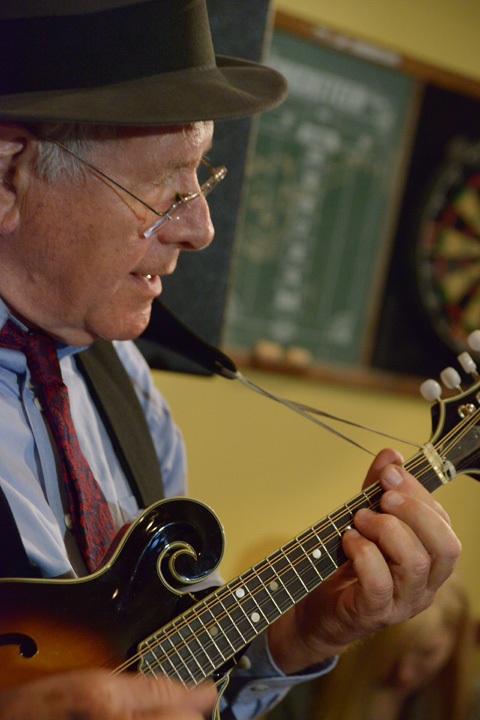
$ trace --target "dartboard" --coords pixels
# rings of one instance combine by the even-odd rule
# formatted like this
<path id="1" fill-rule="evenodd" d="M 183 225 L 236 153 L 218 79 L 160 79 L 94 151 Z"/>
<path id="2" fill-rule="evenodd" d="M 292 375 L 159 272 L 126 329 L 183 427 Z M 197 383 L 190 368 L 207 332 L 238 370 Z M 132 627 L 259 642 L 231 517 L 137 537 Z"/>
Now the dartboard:
<path id="1" fill-rule="evenodd" d="M 480 328 L 480 143 L 456 143 L 455 150 L 439 170 L 424 203 L 415 235 L 414 266 L 415 281 L 421 305 L 429 323 L 435 332 L 450 348 L 459 351 L 467 349 L 467 337 L 470 332 Z"/>

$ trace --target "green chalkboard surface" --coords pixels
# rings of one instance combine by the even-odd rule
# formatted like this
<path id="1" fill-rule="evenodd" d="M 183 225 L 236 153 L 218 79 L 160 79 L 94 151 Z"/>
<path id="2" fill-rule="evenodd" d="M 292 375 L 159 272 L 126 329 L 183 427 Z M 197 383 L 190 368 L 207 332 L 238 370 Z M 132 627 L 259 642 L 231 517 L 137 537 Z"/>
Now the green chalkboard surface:
<path id="1" fill-rule="evenodd" d="M 224 336 L 225 348 L 248 350 L 263 339 L 287 348 L 295 345 L 306 349 L 317 363 L 358 364 L 374 300 L 372 294 L 377 286 L 380 261 L 390 231 L 393 199 L 397 192 L 405 150 L 409 114 L 414 91 L 414 79 L 397 71 L 332 49 L 277 29 L 274 33 L 268 63 L 283 72 L 290 84 L 289 96 L 282 106 L 259 117 L 257 140 L 249 166 L 243 212 L 236 245 Z"/>

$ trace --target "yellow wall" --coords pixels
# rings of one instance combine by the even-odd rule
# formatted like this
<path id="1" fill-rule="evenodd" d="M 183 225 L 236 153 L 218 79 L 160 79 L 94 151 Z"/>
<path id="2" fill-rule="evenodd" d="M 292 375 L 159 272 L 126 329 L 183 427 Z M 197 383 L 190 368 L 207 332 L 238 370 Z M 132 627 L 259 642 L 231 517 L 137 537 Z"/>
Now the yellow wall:
<path id="1" fill-rule="evenodd" d="M 320 24 L 380 45 L 384 48 L 394 50 L 422 61 L 465 76 L 480 80 L 480 45 L 478 39 L 478 31 L 480 27 L 480 3 L 476 0 L 401 0 L 394 2 L 379 0 L 274 0 L 274 6 L 280 10 L 314 23 Z"/>
<path id="2" fill-rule="evenodd" d="M 364 473 L 370 462 L 369 456 L 284 408 L 248 390 L 238 382 L 215 378 L 196 378 L 167 373 L 155 372 L 156 383 L 175 410 L 174 415 L 183 430 L 189 453 L 190 494 L 213 508 L 225 528 L 226 544 L 223 572 L 226 579 L 235 576 L 313 523 L 319 520 L 359 492 Z M 318 382 L 304 382 L 295 378 L 245 370 L 244 374 L 255 382 L 278 394 L 419 443 L 425 442 L 430 436 L 430 408 L 423 399 Z M 473 479 L 462 476 L 437 492 L 437 498 L 447 509 L 464 546 L 461 564 L 473 598 L 476 613 L 480 616 L 480 589 L 478 579 L 478 519 L 480 515 L 480 485 Z M 415 453 L 414 448 L 358 431 L 351 431 L 351 435 L 374 451 L 392 444 L 400 450 L 406 459 Z"/>
<path id="3" fill-rule="evenodd" d="M 224 524 L 226 535 L 226 551 L 223 569 L 226 578 L 237 574 L 310 524 L 318 520 L 357 493 L 369 460 L 368 456 L 276 405 L 247 391 L 239 383 L 220 379 L 195 378 L 156 372 L 154 378 L 174 409 L 174 415 L 183 429 L 189 451 L 190 483 L 191 494 L 213 507 Z M 276 6 L 286 12 L 374 42 L 451 71 L 480 79 L 480 44 L 477 37 L 480 24 L 480 3 L 476 0 L 407 0 L 387 3 L 383 0 L 277 0 Z M 275 392 L 318 406 L 327 411 L 409 438 L 420 444 L 430 435 L 429 407 L 422 399 L 396 394 L 246 371 L 247 375 Z M 461 477 L 438 492 L 438 498 L 448 510 L 464 546 L 461 565 L 471 593 L 476 613 L 480 618 L 480 585 L 478 578 L 477 542 L 480 513 L 480 486 L 471 478 Z M 372 449 L 380 449 L 385 442 L 374 436 L 362 436 Z M 413 452 L 406 446 L 397 445 L 407 459 Z"/>

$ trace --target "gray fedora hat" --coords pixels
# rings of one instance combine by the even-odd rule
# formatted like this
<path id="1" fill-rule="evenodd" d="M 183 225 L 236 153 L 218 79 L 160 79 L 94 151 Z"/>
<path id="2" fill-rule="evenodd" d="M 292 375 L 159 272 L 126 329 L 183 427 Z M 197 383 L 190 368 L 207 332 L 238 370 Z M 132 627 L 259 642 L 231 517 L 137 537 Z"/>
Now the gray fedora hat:
<path id="1" fill-rule="evenodd" d="M 152 125 L 238 118 L 270 109 L 282 101 L 286 93 L 286 82 L 281 74 L 263 65 L 236 58 L 214 55 L 205 0 L 0 0 L 0 119 L 12 121 L 57 121 L 130 125 Z"/>

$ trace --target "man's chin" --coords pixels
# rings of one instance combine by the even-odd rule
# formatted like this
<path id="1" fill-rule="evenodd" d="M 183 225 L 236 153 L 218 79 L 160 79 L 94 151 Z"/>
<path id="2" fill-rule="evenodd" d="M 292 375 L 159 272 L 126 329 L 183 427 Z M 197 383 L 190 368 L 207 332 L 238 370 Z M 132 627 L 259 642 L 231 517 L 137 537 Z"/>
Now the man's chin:
<path id="1" fill-rule="evenodd" d="M 92 333 L 92 341 L 99 338 L 109 341 L 119 340 L 120 341 L 134 340 L 140 336 L 145 330 L 149 323 L 151 315 L 151 304 L 149 307 L 140 313 L 132 315 L 127 318 L 122 318 L 116 323 L 105 323 L 104 327 L 98 327 L 95 333 Z"/>

